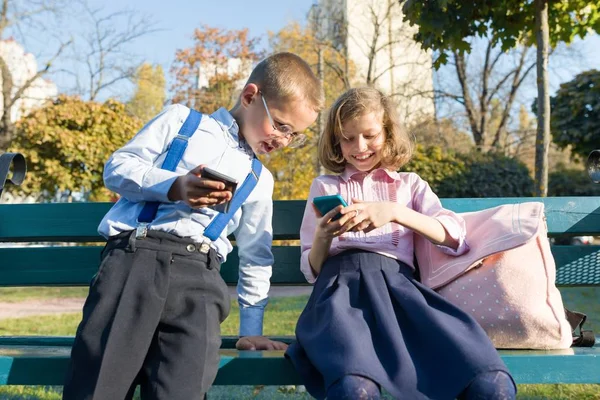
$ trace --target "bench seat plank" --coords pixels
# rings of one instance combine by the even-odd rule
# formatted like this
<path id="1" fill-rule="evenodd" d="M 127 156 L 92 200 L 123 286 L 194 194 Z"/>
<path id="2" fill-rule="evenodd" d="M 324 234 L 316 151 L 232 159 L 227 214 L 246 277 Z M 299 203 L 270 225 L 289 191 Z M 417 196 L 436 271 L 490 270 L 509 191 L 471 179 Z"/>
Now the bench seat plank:
<path id="1" fill-rule="evenodd" d="M 600 336 L 594 348 L 577 348 L 553 351 L 500 351 L 501 356 L 518 383 L 600 383 Z M 70 346 L 38 346 L 0 345 L 0 385 L 62 385 L 66 370 L 70 351 Z M 215 383 L 217 385 L 279 385 L 302 384 L 290 361 L 285 359 L 282 351 L 239 351 L 232 349 L 222 349 L 219 371 Z"/>
<path id="2" fill-rule="evenodd" d="M 0 248 L 0 286 L 87 286 L 99 267 L 99 255 L 102 247 L 94 246 L 57 246 L 53 247 L 20 247 Z M 552 251 L 558 268 L 557 285 L 600 285 L 600 246 L 553 246 Z M 300 271 L 300 248 L 296 246 L 273 246 L 275 261 L 271 283 L 275 285 L 307 284 L 303 275 Z M 239 260 L 236 247 L 222 267 L 222 275 L 227 284 L 233 286 L 237 284 Z"/>
<path id="3" fill-rule="evenodd" d="M 40 346 L 44 347 L 57 346 L 69 347 L 73 345 L 74 340 L 74 336 L 0 336 L 0 347 L 5 346 Z M 221 348 L 224 349 L 234 349 L 238 338 L 237 336 L 223 336 Z M 268 336 L 273 340 L 279 341 L 290 344 L 294 338 L 293 336 Z"/>

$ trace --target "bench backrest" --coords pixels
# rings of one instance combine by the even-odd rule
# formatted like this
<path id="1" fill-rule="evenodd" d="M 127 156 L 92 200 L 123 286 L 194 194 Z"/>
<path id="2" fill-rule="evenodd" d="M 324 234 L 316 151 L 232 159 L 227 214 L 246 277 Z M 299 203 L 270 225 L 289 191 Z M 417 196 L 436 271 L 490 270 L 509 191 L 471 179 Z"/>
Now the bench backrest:
<path id="1" fill-rule="evenodd" d="M 0 286 L 72 286 L 87 285 L 98 268 L 103 239 L 97 233 L 98 223 L 112 205 L 111 203 L 71 203 L 45 204 L 0 204 L 0 243 L 0 258 Z M 545 202 L 549 236 L 561 236 L 600 235 L 600 197 L 562 197 L 541 199 L 529 198 L 455 199 L 442 199 L 443 206 L 457 212 L 475 211 L 503 204 L 530 201 L 541 201 Z M 553 246 L 552 250 L 558 267 L 557 281 L 558 285 L 600 285 L 600 246 Z M 299 269 L 300 249 L 296 242 L 290 245 L 276 243 L 273 248 L 275 259 L 272 284 L 295 285 L 306 283 Z M 274 205 L 273 227 L 275 240 L 297 240 L 306 201 L 276 201 Z M 235 249 L 222 269 L 222 275 L 228 284 L 236 285 L 238 276 L 238 257 Z"/>

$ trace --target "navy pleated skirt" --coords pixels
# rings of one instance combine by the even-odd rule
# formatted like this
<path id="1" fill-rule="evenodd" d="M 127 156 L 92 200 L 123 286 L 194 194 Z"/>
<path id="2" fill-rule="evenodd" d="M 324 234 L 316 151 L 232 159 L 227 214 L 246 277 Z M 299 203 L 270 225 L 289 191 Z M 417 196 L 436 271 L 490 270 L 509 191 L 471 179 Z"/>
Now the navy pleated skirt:
<path id="1" fill-rule="evenodd" d="M 354 374 L 369 377 L 397 399 L 454 399 L 465 389 L 477 374 L 490 371 L 508 371 L 486 334 L 473 318 L 415 279 L 411 268 L 402 262 L 375 253 L 353 250 L 329 258 L 324 265 L 306 307 L 299 318 L 296 330 L 296 340 L 285 353 L 302 377 L 309 393 L 319 399 L 324 399 L 329 386 L 345 375 Z"/>

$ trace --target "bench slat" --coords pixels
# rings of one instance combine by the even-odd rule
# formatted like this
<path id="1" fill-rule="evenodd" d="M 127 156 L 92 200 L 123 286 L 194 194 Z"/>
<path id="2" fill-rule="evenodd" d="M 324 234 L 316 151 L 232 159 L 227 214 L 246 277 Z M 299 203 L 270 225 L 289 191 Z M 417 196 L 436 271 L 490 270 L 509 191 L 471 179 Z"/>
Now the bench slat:
<path id="1" fill-rule="evenodd" d="M 554 351 L 500 351 L 501 356 L 507 365 L 517 383 L 600 383 L 600 340 L 594 348 L 578 348 Z M 64 380 L 70 351 L 70 347 L 52 346 L 0 346 L 0 385 L 61 385 Z M 290 362 L 283 357 L 283 351 L 250 352 L 224 349 L 220 351 L 221 355 L 220 368 L 214 385 L 280 385 L 301 384 L 299 377 Z"/>
<path id="2" fill-rule="evenodd" d="M 0 286 L 87 286 L 99 267 L 99 257 L 102 247 L 96 246 L 70 246 L 66 247 L 34 247 L 0 248 Z M 273 246 L 273 252 L 276 262 L 273 268 L 273 274 L 271 282 L 275 284 L 306 284 L 306 280 L 299 269 L 300 250 L 299 246 Z M 229 255 L 227 261 L 222 267 L 222 276 L 229 285 L 236 285 L 238 278 L 238 266 L 239 260 L 236 247 L 233 252 Z"/>
<path id="3" fill-rule="evenodd" d="M 552 246 L 552 251 L 557 267 L 556 283 L 563 286 L 600 285 L 600 246 Z"/>
<path id="4" fill-rule="evenodd" d="M 99 265 L 99 255 L 102 247 L 94 246 L 69 246 L 65 247 L 30 247 L 0 248 L 0 286 L 84 286 L 89 284 Z M 600 285 L 600 246 L 553 246 L 552 251 L 558 267 L 557 285 Z M 273 251 L 275 258 L 272 281 L 276 285 L 306 284 L 305 278 L 299 270 L 300 250 L 299 246 L 274 246 Z M 229 285 L 237 285 L 239 261 L 236 248 L 222 267 L 222 276 Z"/>
<path id="5" fill-rule="evenodd" d="M 0 242 L 54 241 L 81 242 L 103 241 L 97 234 L 97 226 L 113 203 L 60 203 L 56 204 L 20 204 L 0 205 Z M 444 206 L 457 212 L 466 212 L 479 210 L 503 204 L 510 204 L 528 201 L 541 201 L 545 203 L 549 232 L 553 234 L 585 235 L 596 233 L 600 224 L 600 197 L 556 197 L 554 198 L 501 198 L 479 199 L 441 199 Z M 295 201 L 274 201 L 273 227 L 275 239 L 297 239 L 299 229 L 305 206 L 305 200 Z"/>
<path id="6" fill-rule="evenodd" d="M 0 336 L 0 347 L 7 346 L 47 347 L 51 346 L 66 347 L 64 346 L 71 347 L 74 341 L 74 336 Z M 239 337 L 235 336 L 223 336 L 222 339 L 221 349 L 235 349 L 235 345 Z M 268 336 L 273 340 L 279 341 L 290 344 L 294 340 L 294 336 Z"/>
<path id="7" fill-rule="evenodd" d="M 0 204 L 0 242 L 53 242 L 97 242 L 105 240 L 97 232 L 98 225 L 113 203 L 44 203 L 42 204 Z M 276 201 L 274 205 L 273 226 L 275 240 L 297 239 L 299 234 L 299 228 L 304 210 L 305 201 Z"/>

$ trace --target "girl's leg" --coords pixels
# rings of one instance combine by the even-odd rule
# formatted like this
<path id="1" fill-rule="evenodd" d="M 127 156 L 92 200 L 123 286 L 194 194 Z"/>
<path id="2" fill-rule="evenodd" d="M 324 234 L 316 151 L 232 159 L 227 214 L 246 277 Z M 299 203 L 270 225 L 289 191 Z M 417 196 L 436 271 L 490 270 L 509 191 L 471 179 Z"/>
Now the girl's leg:
<path id="1" fill-rule="evenodd" d="M 330 386 L 327 392 L 327 400 L 379 400 L 381 396 L 379 386 L 373 381 L 367 378 L 357 375 L 346 375 Z"/>
<path id="2" fill-rule="evenodd" d="M 458 397 L 459 400 L 512 400 L 516 398 L 516 389 L 512 380 L 508 374 L 502 371 L 492 371 L 479 374 L 475 378 L 471 383 Z"/>

